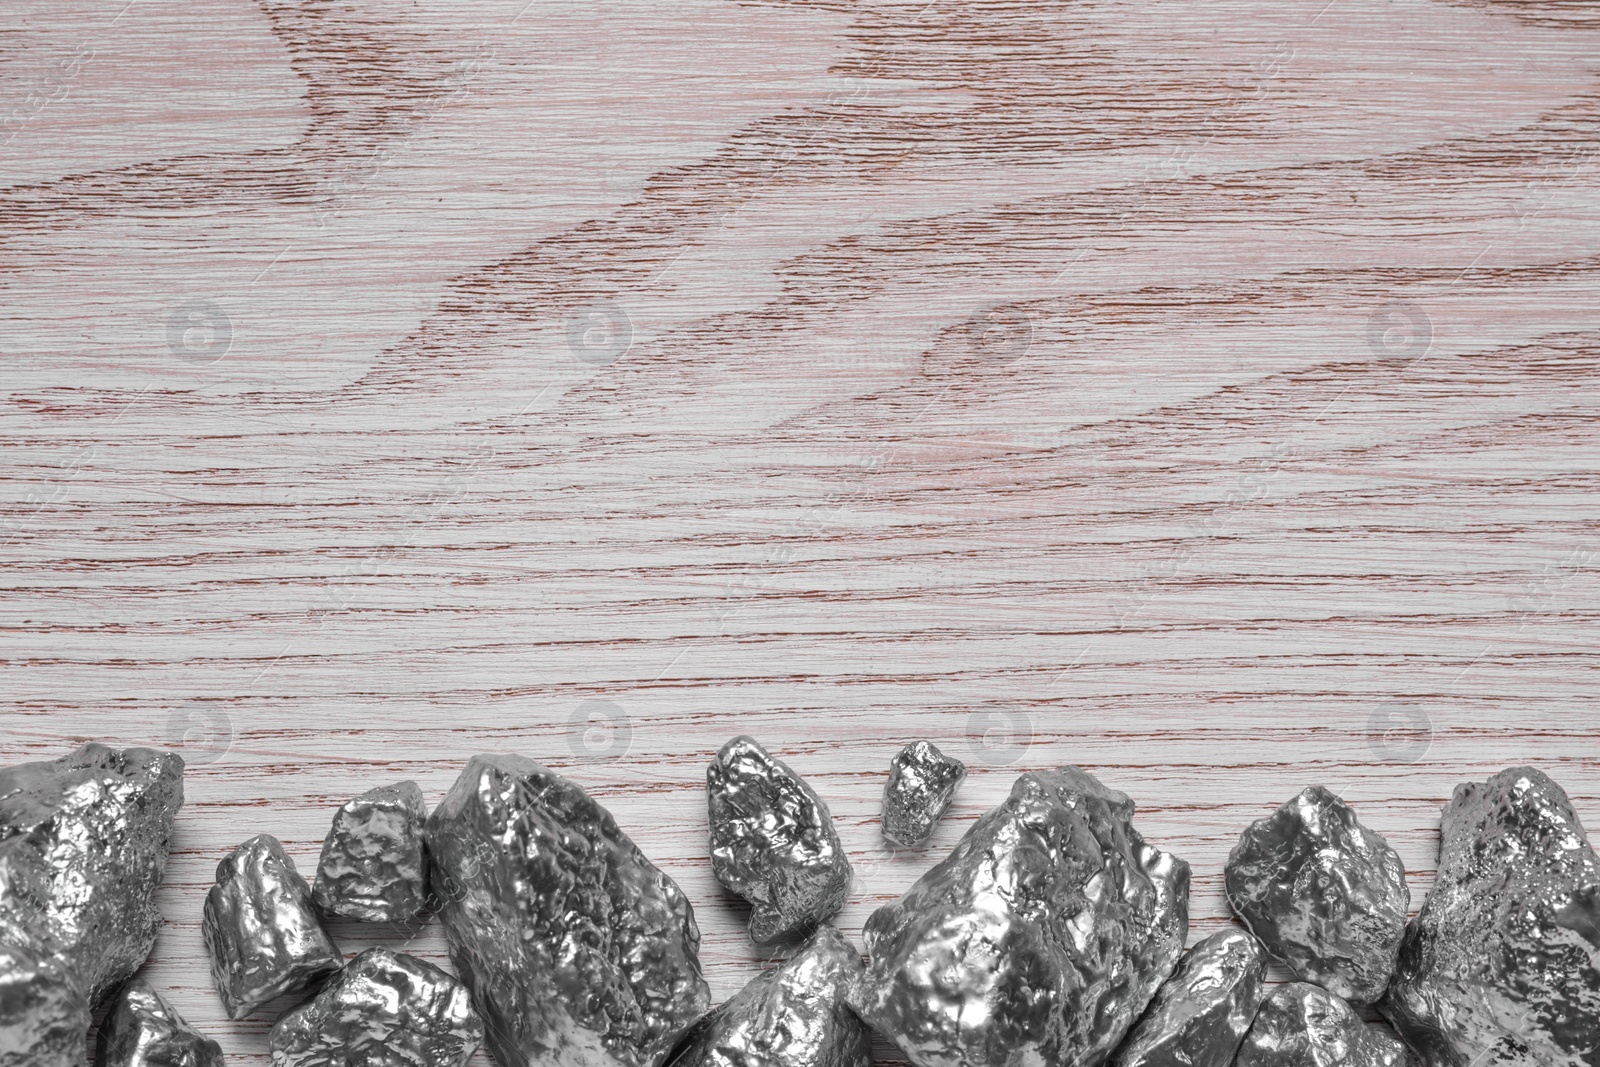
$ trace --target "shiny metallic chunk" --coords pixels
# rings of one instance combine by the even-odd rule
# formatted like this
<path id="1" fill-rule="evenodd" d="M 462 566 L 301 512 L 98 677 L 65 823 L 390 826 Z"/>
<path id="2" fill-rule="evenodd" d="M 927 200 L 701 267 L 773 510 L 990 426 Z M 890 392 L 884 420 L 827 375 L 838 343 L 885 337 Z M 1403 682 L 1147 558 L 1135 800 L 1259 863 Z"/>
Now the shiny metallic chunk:
<path id="1" fill-rule="evenodd" d="M 421 788 L 412 780 L 373 789 L 346 803 L 337 814 L 324 843 L 313 889 L 314 900 L 325 913 L 371 922 L 397 922 L 414 918 L 423 907 L 426 891 L 426 865 L 422 835 L 426 812 Z"/>
<path id="2" fill-rule="evenodd" d="M 1113 1067 L 1229 1067 L 1261 1004 L 1267 955 L 1253 935 L 1238 929 L 1225 929 L 1206 938 L 1190 948 L 1112 1058 Z"/>
<path id="3" fill-rule="evenodd" d="M 960 761 L 946 755 L 931 742 L 918 741 L 906 746 L 891 761 L 890 776 L 885 788 L 882 817 L 883 835 L 891 841 L 906 847 L 919 847 L 925 843 L 950 805 L 956 790 L 966 775 L 966 768 Z"/>
<path id="4" fill-rule="evenodd" d="M 751 980 L 738 994 L 697 1022 L 674 1053 L 668 1067 L 871 1067 L 871 1034 L 845 1002 L 846 992 L 862 972 L 861 958 L 855 947 L 833 926 L 820 926 L 795 956 Z"/>
<path id="5" fill-rule="evenodd" d="M 832 821 L 828 807 L 794 771 L 752 739 L 742 735 L 725 743 L 707 770 L 708 810 L 713 874 L 723 886 L 753 905 L 748 928 L 753 940 L 763 943 L 802 935 L 839 912 L 849 892 L 851 868 Z"/>
<path id="6" fill-rule="evenodd" d="M 1024 1067 L 1098 1067 L 1125 1036 L 1177 962 L 1186 941 L 1189 864 L 1146 843 L 1132 825 L 1133 802 L 1074 766 L 1021 775 L 1007 800 L 977 821 L 948 857 L 921 878 L 900 901 L 879 909 L 867 922 L 865 936 L 872 959 L 849 999 L 868 1024 L 895 1042 L 917 1067 Z"/>
<path id="7" fill-rule="evenodd" d="M 1600 864 L 1563 789 L 1538 770 L 1515 766 L 1481 783 L 1460 784 L 1443 812 L 1437 883 L 1408 929 L 1393 985 L 1379 1008 L 1429 1067 L 1484 1065 L 1530 1067 L 1593 1067 L 1600 1062 Z"/>
<path id="8" fill-rule="evenodd" d="M 486 1025 L 488 1046 L 503 1067 L 656 1067 L 710 1002 L 698 958 L 699 932 L 689 903 L 675 883 L 644 856 L 605 810 L 577 785 L 529 759 L 509 755 L 474 756 L 426 824 L 431 888 L 438 898 L 454 964 Z"/>
<path id="9" fill-rule="evenodd" d="M 344 959 L 312 906 L 310 889 L 275 837 L 261 834 L 245 842 L 218 864 L 215 883 L 204 904 L 202 935 L 210 956 L 213 981 L 232 1020 L 246 1017 L 279 995 L 304 990 L 321 978 L 341 968 Z"/>
<path id="10" fill-rule="evenodd" d="M 1319 986 L 1299 981 L 1279 986 L 1265 999 L 1237 1055 L 1237 1067 L 1402 1067 L 1407 1061 L 1405 1047 L 1392 1037 L 1367 1025 L 1347 1002 Z"/>
<path id="11" fill-rule="evenodd" d="M 193 1030 L 175 1009 L 142 978 L 136 977 L 124 985 L 113 1002 L 100 1036 L 98 1067 L 223 1067 L 224 1059 L 219 1043 Z"/>
<path id="12" fill-rule="evenodd" d="M 0 1063 L 50 1064 L 64 1027 L 74 1027 L 73 1063 L 84 1057 L 87 1007 L 101 1003 L 145 962 L 162 921 L 153 897 L 164 876 L 174 817 L 183 803 L 183 760 L 175 755 L 143 748 L 117 749 L 91 742 L 59 759 L 0 768 L 0 973 L 0 988 L 12 995 L 0 996 Z"/>
<path id="13" fill-rule="evenodd" d="M 76 986 L 76 979 L 56 955 L 39 957 L 20 947 L 0 945 L 0 1067 L 79 1067 L 84 1061 L 90 1016 L 87 996 Z"/>
<path id="14" fill-rule="evenodd" d="M 404 953 L 372 948 L 356 957 L 309 1002 L 283 1016 L 270 1031 L 269 1042 L 274 1067 L 463 1067 L 483 1040 L 484 1030 L 465 986 L 440 968 Z"/>
<path id="15" fill-rule="evenodd" d="M 1382 995 L 1392 975 L 1404 930 L 1410 898 L 1400 857 L 1382 836 L 1364 827 L 1346 802 L 1325 788 L 1312 786 L 1245 830 L 1229 856 L 1225 874 L 1226 895 L 1239 918 L 1301 980 L 1318 984 L 1356 1005 L 1371 1003 Z"/>

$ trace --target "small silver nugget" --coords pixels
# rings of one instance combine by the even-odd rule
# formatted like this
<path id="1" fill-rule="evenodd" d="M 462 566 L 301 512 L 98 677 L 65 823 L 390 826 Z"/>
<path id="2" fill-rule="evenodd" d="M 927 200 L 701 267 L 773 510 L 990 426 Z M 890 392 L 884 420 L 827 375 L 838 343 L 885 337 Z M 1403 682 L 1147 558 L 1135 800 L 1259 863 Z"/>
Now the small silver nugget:
<path id="1" fill-rule="evenodd" d="M 279 995 L 302 990 L 344 965 L 342 956 L 314 909 L 309 887 L 275 837 L 262 834 L 248 840 L 217 865 L 216 883 L 206 896 L 201 933 L 211 959 L 212 978 L 231 1019 L 243 1019 Z"/>
<path id="2" fill-rule="evenodd" d="M 920 740 L 905 746 L 891 761 L 889 779 L 885 787 L 882 815 L 882 833 L 888 840 L 905 847 L 921 847 L 926 842 L 952 802 L 955 793 L 966 774 L 966 765 L 944 753 L 931 742 Z"/>
<path id="3" fill-rule="evenodd" d="M 426 865 L 422 832 L 427 813 L 420 787 L 412 780 L 374 789 L 346 803 L 336 814 L 323 846 L 313 888 L 314 900 L 325 913 L 370 922 L 398 922 L 412 919 L 423 909 L 426 893 Z"/>

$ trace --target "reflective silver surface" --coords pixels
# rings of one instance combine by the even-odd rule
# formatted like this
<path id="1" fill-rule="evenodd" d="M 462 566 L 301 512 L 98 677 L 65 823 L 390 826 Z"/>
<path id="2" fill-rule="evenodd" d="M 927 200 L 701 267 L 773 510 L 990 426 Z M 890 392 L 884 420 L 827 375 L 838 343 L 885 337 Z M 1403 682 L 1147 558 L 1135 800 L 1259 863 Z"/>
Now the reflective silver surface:
<path id="1" fill-rule="evenodd" d="M 885 788 L 882 816 L 882 833 L 891 841 L 906 847 L 919 847 L 925 843 L 948 808 L 958 787 L 966 775 L 966 768 L 960 761 L 946 755 L 932 743 L 924 740 L 908 744 L 891 761 L 889 779 Z"/>
<path id="2" fill-rule="evenodd" d="M 486 1025 L 488 1046 L 503 1067 L 656 1066 L 710 1003 L 698 958 L 699 932 L 689 903 L 675 883 L 644 856 L 604 809 L 575 784 L 523 756 L 474 756 L 427 822 L 431 893 L 439 899 L 452 959 Z"/>
<path id="3" fill-rule="evenodd" d="M 1224 929 L 1204 939 L 1189 949 L 1111 1059 L 1114 1067 L 1229 1067 L 1261 1004 L 1267 956 L 1257 939 L 1244 930 Z"/>
<path id="4" fill-rule="evenodd" d="M 1245 830 L 1229 856 L 1225 874 L 1226 893 L 1235 912 L 1271 953 L 1285 961 L 1298 979 L 1318 984 L 1354 1004 L 1367 1004 L 1381 997 L 1392 975 L 1403 934 L 1410 897 L 1401 860 L 1383 836 L 1361 825 L 1351 807 L 1325 788 L 1312 786 Z"/>
<path id="5" fill-rule="evenodd" d="M 846 992 L 863 969 L 857 949 L 834 926 L 824 925 L 788 960 L 753 979 L 733 997 L 700 1020 L 674 1052 L 669 1067 L 871 1067 L 871 1043 L 869 1030 L 845 1003 Z"/>
<path id="6" fill-rule="evenodd" d="M 275 837 L 259 835 L 246 841 L 217 865 L 216 882 L 204 902 L 202 937 L 209 953 L 213 980 L 231 1019 L 244 1019 L 276 996 L 301 990 L 344 965 L 342 956 L 313 908 L 309 887 Z"/>
<path id="7" fill-rule="evenodd" d="M 895 1042 L 919 1067 L 1098 1067 L 1122 1039 L 1176 964 L 1186 939 L 1189 864 L 1144 842 L 1131 823 L 1134 804 L 1074 766 L 1021 775 L 1007 800 L 981 818 L 947 857 L 918 881 L 901 900 L 878 910 L 866 923 L 865 937 L 872 959 L 850 999 L 869 1024 Z"/>
<path id="8" fill-rule="evenodd" d="M 0 945 L 9 946 L 14 969 L 0 976 L 0 992 L 15 990 L 16 996 L 0 996 L 0 1065 L 13 1055 L 22 1064 L 34 1053 L 47 1063 L 63 1026 L 76 1027 L 75 1058 L 81 1059 L 88 1029 L 80 1020 L 85 1006 L 100 1003 L 147 959 L 162 921 L 153 897 L 164 876 L 174 817 L 183 802 L 183 759 L 173 754 L 143 748 L 117 749 L 91 742 L 59 759 L 0 768 Z M 28 1033 L 45 1043 L 30 1053 Z"/>
<path id="9" fill-rule="evenodd" d="M 799 936 L 840 911 L 849 891 L 851 869 L 827 806 L 799 776 L 750 737 L 739 736 L 726 743 L 706 770 L 712 870 L 721 885 L 752 904 L 749 932 L 753 940 L 762 943 Z"/>
<path id="10" fill-rule="evenodd" d="M 327 914 L 372 922 L 396 922 L 414 918 L 423 906 L 426 892 L 423 829 L 426 813 L 422 792 L 415 781 L 405 781 L 395 785 L 375 788 L 341 806 L 325 839 L 313 887 L 314 902 Z"/>
<path id="11" fill-rule="evenodd" d="M 311 1000 L 283 1016 L 271 1029 L 269 1040 L 274 1067 L 462 1067 L 483 1041 L 484 1030 L 465 986 L 442 969 L 407 954 L 373 948 L 358 955 Z"/>
<path id="12" fill-rule="evenodd" d="M 1403 1044 L 1386 1034 L 1367 1025 L 1348 1003 L 1318 985 L 1294 981 L 1277 987 L 1264 1001 L 1237 1055 L 1237 1067 L 1400 1067 L 1408 1061 Z"/>
<path id="13" fill-rule="evenodd" d="M 1407 931 L 1394 983 L 1379 1007 L 1430 1067 L 1458 1067 L 1511 1064 L 1550 1067 L 1593 1067 L 1600 1062 L 1600 864 L 1564 791 L 1541 772 L 1527 767 L 1513 767 L 1481 783 L 1460 784 L 1444 810 L 1437 883 Z"/>
<path id="14" fill-rule="evenodd" d="M 80 1067 L 84 1060 L 90 1016 L 87 998 L 58 956 L 50 955 L 39 957 L 20 947 L 0 945 L 0 1067 Z"/>
<path id="15" fill-rule="evenodd" d="M 224 1067 L 223 1053 L 217 1042 L 193 1030 L 172 1006 L 141 977 L 135 977 L 118 991 L 101 1028 L 97 1067 Z"/>

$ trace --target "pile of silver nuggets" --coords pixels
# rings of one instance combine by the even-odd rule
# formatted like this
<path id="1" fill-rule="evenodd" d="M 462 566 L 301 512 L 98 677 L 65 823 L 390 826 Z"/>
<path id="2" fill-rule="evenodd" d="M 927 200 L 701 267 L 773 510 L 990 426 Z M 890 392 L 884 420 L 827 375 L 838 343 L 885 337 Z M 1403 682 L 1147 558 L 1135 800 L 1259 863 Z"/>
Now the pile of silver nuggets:
<path id="1" fill-rule="evenodd" d="M 504 1067 L 867 1067 L 876 1031 L 917 1067 L 1566 1067 L 1600 1067 L 1600 866 L 1565 792 L 1539 770 L 1520 766 L 1457 788 L 1442 814 L 1437 884 L 1413 919 L 1404 869 L 1394 849 L 1329 789 L 1310 787 L 1243 831 L 1225 866 L 1225 893 L 1240 922 L 1187 948 L 1190 865 L 1139 835 L 1131 799 L 1074 766 L 1028 773 L 898 900 L 877 910 L 864 926 L 866 956 L 830 923 L 847 899 L 852 872 L 826 804 L 790 767 L 748 736 L 724 744 L 706 771 L 711 859 L 717 881 L 749 904 L 749 934 L 782 961 L 715 1008 L 701 969 L 699 930 L 687 898 L 580 786 L 528 758 L 475 756 L 431 815 L 415 782 L 371 790 L 338 810 L 309 884 L 273 836 L 253 836 L 221 860 L 201 918 L 214 986 L 233 1020 L 286 1004 L 267 1037 L 274 1067 L 462 1067 L 482 1045 Z M 0 1067 L 75 1067 L 85 1062 L 90 1031 L 102 1067 L 219 1067 L 223 1054 L 140 975 L 162 920 L 155 903 L 183 790 L 183 761 L 171 753 L 89 744 L 58 760 L 0 769 Z M 922 740 L 894 756 L 884 794 L 883 835 L 902 849 L 923 847 L 965 776 L 965 767 Z M 346 959 L 325 925 L 330 916 L 375 923 L 443 922 L 455 974 L 397 950 L 373 949 Z M 1270 959 L 1293 980 L 1265 982 Z M 1402 1040 L 1365 1020 L 1378 1011 Z"/>

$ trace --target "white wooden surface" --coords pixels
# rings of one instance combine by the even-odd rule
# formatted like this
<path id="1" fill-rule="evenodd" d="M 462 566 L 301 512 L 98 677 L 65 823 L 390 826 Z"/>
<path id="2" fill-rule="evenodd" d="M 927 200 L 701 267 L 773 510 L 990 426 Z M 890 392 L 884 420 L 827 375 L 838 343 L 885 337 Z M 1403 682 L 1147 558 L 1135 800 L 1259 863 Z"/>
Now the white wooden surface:
<path id="1" fill-rule="evenodd" d="M 1419 900 L 1432 875 L 1437 810 L 1457 782 L 1528 760 L 1562 781 L 1590 821 L 1600 816 L 1595 640 L 1600 209 L 1596 139 L 1600 17 L 1589 3 L 1403 0 L 816 3 L 304 0 L 9 0 L 0 13 L 0 354 L 4 359 L 0 758 L 47 759 L 83 739 L 179 745 L 193 761 L 151 976 L 240 1065 L 263 1064 L 269 1015 L 229 1024 L 208 984 L 197 922 L 216 859 L 249 834 L 274 832 L 309 871 L 334 807 L 356 791 L 409 776 L 436 802 L 470 753 L 515 750 L 565 770 L 596 794 L 694 900 L 719 1000 L 761 965 L 706 863 L 702 768 L 723 739 L 748 731 L 803 771 L 830 803 L 861 874 L 843 928 L 902 890 L 1027 768 L 1077 761 L 1140 801 L 1142 830 L 1195 864 L 1194 936 L 1225 922 L 1219 868 L 1238 829 L 1310 782 L 1337 788 L 1402 851 Z M 891 854 L 874 824 L 887 758 L 917 736 L 967 757 L 974 771 L 929 853 Z M 345 949 L 395 942 L 442 961 L 440 934 L 338 927 Z"/>

